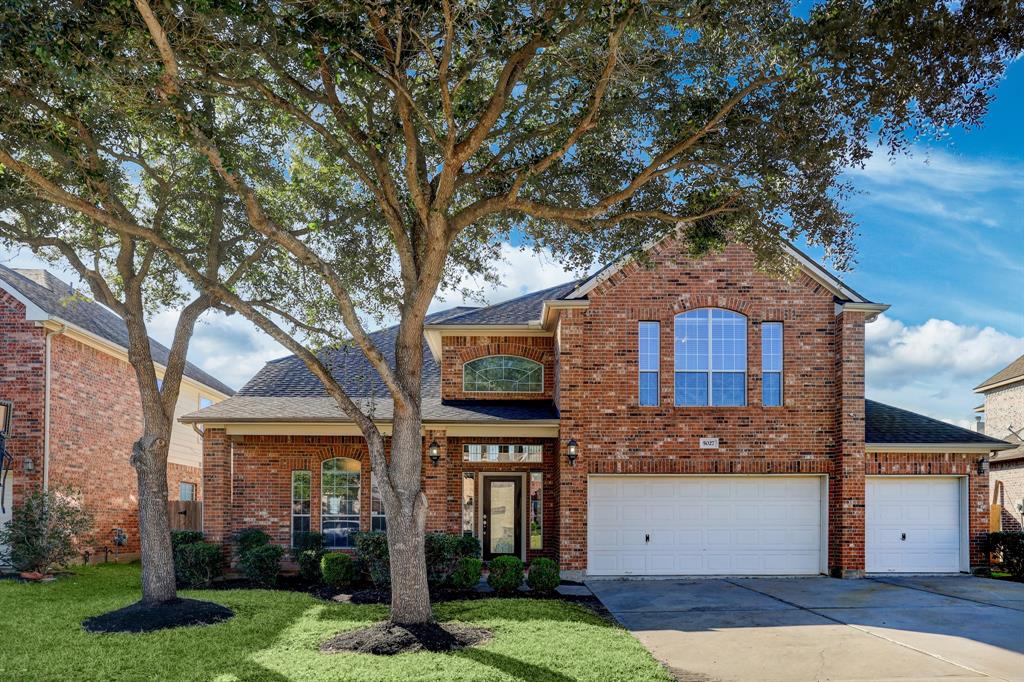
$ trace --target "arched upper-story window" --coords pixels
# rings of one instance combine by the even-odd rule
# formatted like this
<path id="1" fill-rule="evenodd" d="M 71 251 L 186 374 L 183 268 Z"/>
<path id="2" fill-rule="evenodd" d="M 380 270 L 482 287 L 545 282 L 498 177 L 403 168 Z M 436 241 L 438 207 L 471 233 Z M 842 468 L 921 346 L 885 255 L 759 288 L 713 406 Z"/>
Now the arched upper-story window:
<path id="1" fill-rule="evenodd" d="M 543 373 L 544 369 L 542 364 L 524 357 L 507 355 L 493 355 L 472 360 L 463 364 L 463 391 L 468 392 L 538 393 L 543 391 Z"/>
<path id="2" fill-rule="evenodd" d="M 675 405 L 680 406 L 742 406 L 746 404 L 747 337 L 747 319 L 742 314 L 718 308 L 702 308 L 688 311 L 675 316 L 674 344 L 675 358 Z"/>
<path id="3" fill-rule="evenodd" d="M 325 546 L 329 548 L 342 548 L 351 547 L 350 533 L 360 530 L 360 495 L 361 465 L 358 460 L 343 457 L 324 460 L 321 465 L 321 529 Z"/>

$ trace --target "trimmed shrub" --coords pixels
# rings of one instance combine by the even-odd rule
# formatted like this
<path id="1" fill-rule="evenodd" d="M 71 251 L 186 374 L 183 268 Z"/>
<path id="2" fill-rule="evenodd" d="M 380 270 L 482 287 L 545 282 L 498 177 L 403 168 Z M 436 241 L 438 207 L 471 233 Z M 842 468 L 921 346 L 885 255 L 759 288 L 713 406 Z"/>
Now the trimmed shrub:
<path id="1" fill-rule="evenodd" d="M 240 556 L 241 555 L 256 547 L 268 545 L 271 540 L 270 536 L 263 530 L 256 528 L 249 528 L 236 532 L 235 539 Z"/>
<path id="2" fill-rule="evenodd" d="M 518 557 L 507 555 L 497 557 L 489 562 L 489 573 L 487 581 L 490 587 L 500 594 L 507 594 L 515 592 L 522 585 L 524 574 L 524 564 Z"/>
<path id="3" fill-rule="evenodd" d="M 0 548 L 7 548 L 0 555 L 0 559 L 9 562 L 16 570 L 25 572 L 32 571 L 46 574 L 58 566 L 65 566 L 79 556 L 78 537 L 89 532 L 93 526 L 93 517 L 77 501 L 77 494 L 71 490 L 54 490 L 48 491 L 34 490 L 25 496 L 21 504 L 12 509 L 11 519 L 0 528 Z"/>
<path id="4" fill-rule="evenodd" d="M 321 579 L 321 560 L 325 553 L 322 534 L 317 532 L 303 532 L 295 535 L 292 556 L 299 567 L 300 576 L 305 580 L 312 583 L 318 583 Z"/>
<path id="5" fill-rule="evenodd" d="M 177 582 L 180 587 L 201 588 L 208 587 L 215 578 L 221 576 L 223 561 L 220 545 L 200 541 L 176 546 L 174 552 L 174 565 Z"/>
<path id="6" fill-rule="evenodd" d="M 527 584 L 532 590 L 543 593 L 550 592 L 556 589 L 560 583 L 560 573 L 557 565 L 553 560 L 546 558 L 537 558 L 531 562 L 527 578 Z"/>
<path id="7" fill-rule="evenodd" d="M 462 548 L 462 541 L 461 536 L 447 533 L 426 533 L 425 538 L 425 546 L 426 566 L 428 583 L 432 586 L 438 586 L 446 583 L 456 568 L 458 562 L 462 557 L 459 553 Z"/>
<path id="8" fill-rule="evenodd" d="M 351 584 L 356 575 L 354 562 L 349 555 L 341 552 L 331 552 L 323 555 L 320 567 L 324 582 L 330 587 L 339 588 Z"/>
<path id="9" fill-rule="evenodd" d="M 276 583 L 281 560 L 284 555 L 284 549 L 277 545 L 269 544 L 252 546 L 241 554 L 239 564 L 246 577 L 255 585 L 261 587 L 273 587 Z"/>
<path id="10" fill-rule="evenodd" d="M 995 553 L 1001 556 L 1001 567 L 1013 577 L 1019 579 L 1024 579 L 1024 531 L 1003 531 L 991 533 L 987 536 L 986 547 L 987 552 Z"/>
<path id="11" fill-rule="evenodd" d="M 482 550 L 480 540 L 472 535 L 465 534 L 457 536 L 459 537 L 458 557 L 467 557 L 480 558 Z"/>
<path id="12" fill-rule="evenodd" d="M 171 532 L 171 539 L 172 549 L 176 550 L 179 546 L 196 543 L 204 541 L 204 536 L 202 532 L 189 530 L 177 530 Z"/>
<path id="13" fill-rule="evenodd" d="M 379 588 L 384 588 L 390 586 L 390 574 L 389 557 L 386 534 L 382 532 L 357 532 L 350 535 L 354 543 L 357 559 L 361 564 L 375 586 Z"/>
<path id="14" fill-rule="evenodd" d="M 450 578 L 449 582 L 454 588 L 462 590 L 471 589 L 479 583 L 482 574 L 483 562 L 478 558 L 471 556 L 461 558 L 458 562 L 455 569 Z"/>

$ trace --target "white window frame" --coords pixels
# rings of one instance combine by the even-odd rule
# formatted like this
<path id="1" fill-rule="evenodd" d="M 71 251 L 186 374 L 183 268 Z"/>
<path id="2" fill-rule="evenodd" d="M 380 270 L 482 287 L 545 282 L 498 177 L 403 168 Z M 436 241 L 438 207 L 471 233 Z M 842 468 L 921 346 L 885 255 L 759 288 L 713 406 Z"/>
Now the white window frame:
<path id="1" fill-rule="evenodd" d="M 295 533 L 295 519 L 300 517 L 305 518 L 309 518 L 309 523 L 310 533 L 312 530 L 311 517 L 313 492 L 312 481 L 312 471 L 305 469 L 295 469 L 291 471 L 290 490 L 290 497 L 291 499 L 289 523 L 290 535 L 290 546 L 295 547 L 294 537 Z M 296 501 L 295 496 L 295 478 L 297 473 L 306 473 L 309 477 L 309 513 L 305 514 L 296 514 L 294 510 Z"/>
<path id="2" fill-rule="evenodd" d="M 660 389 L 661 385 L 660 372 L 661 357 L 660 354 L 660 321 L 652 320 L 639 320 L 637 329 L 638 333 L 637 339 L 638 341 L 638 385 L 638 407 L 660 407 Z M 657 344 L 656 353 L 657 362 L 656 369 L 652 370 L 643 368 L 641 360 L 641 354 L 639 345 L 642 339 L 642 329 L 645 324 L 654 325 L 656 332 L 656 340 Z M 642 400 L 642 379 L 645 374 L 654 374 L 656 381 L 655 403 L 651 404 L 644 404 Z"/>
<path id="3" fill-rule="evenodd" d="M 544 392 L 545 380 L 545 367 L 543 363 L 524 356 L 505 353 L 498 353 L 479 357 L 463 362 L 461 369 L 462 371 L 462 390 L 464 393 L 481 394 L 500 394 L 504 393 L 523 394 L 541 394 Z M 510 391 L 470 390 L 466 388 L 466 365 L 482 360 L 490 358 L 498 358 L 500 357 L 510 357 L 528 361 L 537 365 L 540 367 L 540 387 L 538 390 L 524 391 L 526 390 Z"/>
<path id="4" fill-rule="evenodd" d="M 749 386 L 749 318 L 744 314 L 734 310 L 712 306 L 690 309 L 679 313 L 673 317 L 673 374 L 672 378 L 673 388 L 673 406 L 679 408 L 712 407 L 740 408 L 749 406 L 748 394 Z M 679 317 L 702 310 L 708 310 L 707 365 L 707 370 L 678 370 L 675 363 L 678 339 L 676 332 Z M 712 332 L 714 324 L 714 319 L 712 313 L 716 309 L 741 317 L 744 322 L 744 351 L 745 362 L 743 370 L 715 370 L 713 366 L 714 351 L 713 346 L 714 338 Z M 707 377 L 707 403 L 702 405 L 684 405 L 679 403 L 676 376 L 681 373 L 696 374 L 705 373 Z M 714 392 L 713 376 L 716 372 L 722 374 L 743 374 L 743 403 L 738 405 L 716 405 L 713 398 Z"/>
<path id="5" fill-rule="evenodd" d="M 324 527 L 325 520 L 350 522 L 355 519 L 357 531 L 362 529 L 361 517 L 362 489 L 362 466 L 359 460 L 349 457 L 334 457 L 322 461 L 320 467 L 321 474 L 320 479 L 320 503 L 321 509 L 320 516 L 321 534 L 325 536 Z M 325 493 L 324 488 L 324 466 L 327 462 L 336 460 L 350 460 L 359 465 L 358 478 L 358 484 L 354 486 L 357 491 L 356 505 L 357 509 L 356 513 L 334 514 L 326 514 L 323 509 Z M 345 546 L 329 546 L 325 544 L 325 548 L 332 549 L 350 549 L 352 546 L 351 542 Z"/>
<path id="6" fill-rule="evenodd" d="M 179 481 L 179 501 L 197 501 L 198 486 L 195 482 L 187 481 Z M 182 496 L 183 488 L 185 485 L 191 486 L 191 500 L 184 500 Z"/>
<path id="7" fill-rule="evenodd" d="M 761 323 L 762 385 L 762 406 L 767 407 L 781 407 L 784 405 L 785 395 L 784 382 L 783 380 L 785 368 L 785 352 L 784 348 L 785 326 L 783 322 L 779 321 L 765 321 Z M 779 366 L 778 370 L 764 370 L 764 329 L 766 325 L 772 327 L 777 326 L 779 330 Z M 764 377 L 769 374 L 777 374 L 779 378 L 779 401 L 777 405 L 764 405 L 764 389 L 763 387 Z"/>

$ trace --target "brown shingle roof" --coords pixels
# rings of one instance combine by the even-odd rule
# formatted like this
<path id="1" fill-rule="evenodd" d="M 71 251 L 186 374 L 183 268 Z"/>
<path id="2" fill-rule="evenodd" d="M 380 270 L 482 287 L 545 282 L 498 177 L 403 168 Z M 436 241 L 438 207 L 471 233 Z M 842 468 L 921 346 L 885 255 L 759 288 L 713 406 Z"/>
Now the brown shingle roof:
<path id="1" fill-rule="evenodd" d="M 1024 356 L 1023 354 L 1007 366 L 977 386 L 974 390 L 980 392 L 992 385 L 1015 380 L 1024 380 Z"/>

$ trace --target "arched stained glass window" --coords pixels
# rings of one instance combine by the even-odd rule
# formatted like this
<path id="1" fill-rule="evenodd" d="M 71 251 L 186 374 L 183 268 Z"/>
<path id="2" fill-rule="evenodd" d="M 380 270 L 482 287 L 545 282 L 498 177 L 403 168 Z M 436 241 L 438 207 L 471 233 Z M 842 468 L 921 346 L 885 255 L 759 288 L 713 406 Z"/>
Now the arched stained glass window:
<path id="1" fill-rule="evenodd" d="M 463 390 L 467 392 L 497 392 L 530 393 L 543 391 L 543 364 L 523 357 L 506 355 L 496 355 L 479 358 L 465 363 L 463 367 Z"/>
<path id="2" fill-rule="evenodd" d="M 360 492 L 361 466 L 359 461 L 351 458 L 334 458 L 323 461 L 321 468 L 321 528 L 325 547 L 334 549 L 351 547 L 350 533 L 360 530 Z"/>

